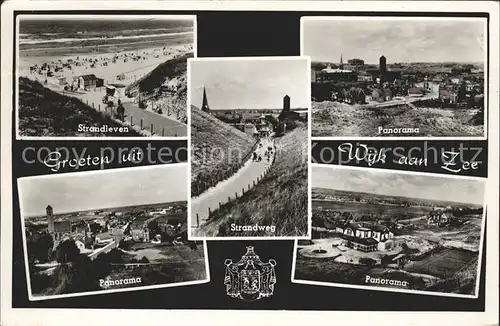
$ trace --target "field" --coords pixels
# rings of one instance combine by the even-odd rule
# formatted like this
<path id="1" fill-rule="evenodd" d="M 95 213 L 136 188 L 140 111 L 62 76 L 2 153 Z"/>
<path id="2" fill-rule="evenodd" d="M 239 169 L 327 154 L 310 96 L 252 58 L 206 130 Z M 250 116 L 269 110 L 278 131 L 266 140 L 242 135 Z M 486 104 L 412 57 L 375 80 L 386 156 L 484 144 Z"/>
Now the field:
<path id="1" fill-rule="evenodd" d="M 118 136 L 142 136 L 129 127 L 127 132 L 111 132 L 107 133 L 97 132 L 78 132 L 78 125 L 81 124 L 88 126 L 98 126 L 107 125 L 110 127 L 120 127 L 121 125 L 75 98 L 62 95 L 42 86 L 39 82 L 34 81 L 21 77 L 19 80 L 19 134 L 22 136 Z"/>
<path id="2" fill-rule="evenodd" d="M 477 257 L 477 253 L 465 250 L 457 249 L 447 248 L 445 249 L 440 249 L 432 252 L 423 259 L 422 260 L 410 262 L 404 269 L 409 272 L 433 275 L 442 278 L 447 278 L 452 276 L 471 261 Z"/>
<path id="3" fill-rule="evenodd" d="M 376 267 L 350 264 L 335 262 L 331 259 L 317 258 L 312 258 L 304 257 L 297 253 L 295 272 L 295 279 L 300 280 L 305 280 L 329 283 L 333 283 L 357 285 L 366 285 L 365 280 L 366 275 L 375 278 L 386 278 L 396 280 L 405 281 L 409 283 L 408 289 L 420 290 L 425 288 L 428 281 L 422 277 L 414 275 L 401 271 Z"/>
<path id="4" fill-rule="evenodd" d="M 396 105 L 391 107 L 377 108 L 361 108 L 357 106 L 334 102 L 325 101 L 312 103 L 312 137 L 329 136 L 361 136 L 372 137 L 385 135 L 378 133 L 378 127 L 389 128 L 419 128 L 419 133 L 396 134 L 400 136 L 481 136 L 483 132 L 483 126 L 474 124 L 475 115 L 472 110 L 427 108 L 414 106 L 410 108 L 407 104 Z M 385 134 L 390 136 L 394 134 Z"/>
<path id="5" fill-rule="evenodd" d="M 217 234 L 221 227 L 225 229 L 229 236 L 302 236 L 307 234 L 308 212 L 308 182 L 307 153 L 308 149 L 307 140 L 307 128 L 300 127 L 280 138 L 276 138 L 276 158 L 267 175 L 253 188 L 237 199 L 225 205 L 214 213 L 213 217 L 201 227 L 208 234 Z M 229 227 L 232 222 L 238 225 L 267 225 L 276 227 L 276 233 L 262 231 L 246 232 L 231 232 Z"/>
<path id="6" fill-rule="evenodd" d="M 219 182 L 228 178 L 232 175 L 250 158 L 250 154 L 256 142 L 254 138 L 227 124 L 193 106 L 191 107 L 191 135 L 192 139 L 191 184 L 191 196 L 195 197 Z"/>

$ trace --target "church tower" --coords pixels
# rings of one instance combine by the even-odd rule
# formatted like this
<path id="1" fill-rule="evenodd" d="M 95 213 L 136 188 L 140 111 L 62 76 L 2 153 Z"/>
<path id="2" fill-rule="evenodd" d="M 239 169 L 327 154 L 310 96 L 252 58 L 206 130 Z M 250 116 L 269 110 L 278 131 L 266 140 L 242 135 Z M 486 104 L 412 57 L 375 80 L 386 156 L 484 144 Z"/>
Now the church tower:
<path id="1" fill-rule="evenodd" d="M 211 111 L 210 110 L 208 103 L 206 92 L 206 90 L 204 86 L 203 93 L 203 97 L 202 108 L 201 106 L 202 111 L 207 112 Z"/>
<path id="2" fill-rule="evenodd" d="M 283 99 L 283 110 L 281 111 L 285 112 L 289 112 L 290 110 L 290 97 L 287 95 L 285 95 Z"/>
<path id="3" fill-rule="evenodd" d="M 47 221 L 48 225 L 48 231 L 51 235 L 53 233 L 55 229 L 54 227 L 53 210 L 52 206 L 48 205 L 46 208 Z"/>

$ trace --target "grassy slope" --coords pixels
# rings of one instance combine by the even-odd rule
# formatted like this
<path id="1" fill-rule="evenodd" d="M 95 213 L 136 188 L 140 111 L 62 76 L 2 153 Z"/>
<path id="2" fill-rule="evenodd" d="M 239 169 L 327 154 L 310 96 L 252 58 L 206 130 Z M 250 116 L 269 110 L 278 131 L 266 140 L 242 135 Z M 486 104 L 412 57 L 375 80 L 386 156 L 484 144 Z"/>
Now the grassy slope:
<path id="1" fill-rule="evenodd" d="M 477 258 L 471 262 L 465 267 L 450 278 L 440 281 L 439 281 L 425 290 L 431 291 L 451 293 L 470 294 L 474 294 L 476 286 L 478 262 Z"/>
<path id="2" fill-rule="evenodd" d="M 193 53 L 189 53 L 177 58 L 169 60 L 159 65 L 149 73 L 143 77 L 126 87 L 126 92 L 136 96 L 139 92 L 144 95 L 147 94 L 152 94 L 164 83 L 167 78 L 179 78 L 186 82 L 187 66 L 187 59 L 193 57 Z M 179 96 L 186 96 L 187 88 L 187 82 L 185 87 L 182 88 Z"/>
<path id="3" fill-rule="evenodd" d="M 308 212 L 308 179 L 307 156 L 308 147 L 307 142 L 307 128 L 300 127 L 280 138 L 276 139 L 277 156 L 275 161 L 268 173 L 259 184 L 236 200 L 226 205 L 220 210 L 216 211 L 214 217 L 203 226 L 208 234 L 217 234 L 221 225 L 226 226 L 227 236 L 299 236 L 307 234 Z M 276 233 L 266 233 L 264 231 L 254 232 L 230 232 L 230 223 L 241 225 L 250 225 L 255 224 L 276 226 Z"/>
<path id="4" fill-rule="evenodd" d="M 192 176 L 191 180 L 192 186 L 192 196 L 195 196 L 214 185 L 218 182 L 228 178 L 238 170 L 245 159 L 245 156 L 250 153 L 256 141 L 254 138 L 225 123 L 193 106 L 192 105 L 191 112 L 192 162 Z"/>
<path id="5" fill-rule="evenodd" d="M 108 133 L 90 132 L 78 133 L 78 125 L 82 124 L 86 126 L 98 126 L 107 125 L 111 127 L 117 127 L 121 126 L 109 118 L 103 116 L 97 111 L 75 98 L 62 95 L 46 88 L 38 82 L 22 77 L 19 80 L 19 133 L 23 136 L 141 136 L 130 128 L 128 133 Z"/>
<path id="6" fill-rule="evenodd" d="M 453 115 L 449 116 L 438 115 L 439 109 L 432 111 L 428 111 L 417 109 L 411 109 L 405 105 L 375 109 L 359 108 L 333 102 L 323 101 L 325 102 L 313 102 L 313 108 L 318 110 L 312 113 L 312 136 L 337 136 L 341 135 L 350 136 L 379 136 L 383 134 L 378 134 L 378 127 L 389 128 L 419 128 L 419 134 L 397 134 L 400 136 L 463 136 L 482 135 L 482 125 L 473 125 L 475 121 L 467 122 L 472 118 L 463 110 L 456 109 Z"/>

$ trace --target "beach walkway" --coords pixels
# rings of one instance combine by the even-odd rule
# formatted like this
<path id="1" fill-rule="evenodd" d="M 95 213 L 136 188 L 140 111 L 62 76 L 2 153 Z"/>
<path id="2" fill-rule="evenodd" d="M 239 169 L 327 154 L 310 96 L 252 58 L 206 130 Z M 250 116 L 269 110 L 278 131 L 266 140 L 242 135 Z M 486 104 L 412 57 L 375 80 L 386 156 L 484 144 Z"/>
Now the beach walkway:
<path id="1" fill-rule="evenodd" d="M 124 101 L 123 106 L 125 109 L 125 118 L 129 123 L 132 116 L 132 125 L 140 125 L 142 119 L 143 128 L 151 132 L 151 125 L 153 125 L 153 130 L 152 134 L 155 136 L 162 136 L 183 137 L 187 136 L 187 126 L 179 122 L 150 111 L 139 108 L 133 103 Z"/>
<path id="2" fill-rule="evenodd" d="M 243 167 L 232 176 L 204 192 L 198 197 L 192 198 L 191 203 L 191 227 L 195 228 L 205 223 L 209 217 L 209 213 L 219 208 L 219 204 L 224 204 L 242 195 L 243 190 L 246 192 L 253 187 L 256 182 L 264 175 L 272 164 L 272 160 L 268 162 L 264 154 L 270 144 L 274 147 L 273 142 L 267 139 L 262 139 L 260 142 L 263 146 L 258 146 L 256 151 L 258 155 L 262 155 L 262 161 L 258 162 L 251 159 L 246 162 Z"/>

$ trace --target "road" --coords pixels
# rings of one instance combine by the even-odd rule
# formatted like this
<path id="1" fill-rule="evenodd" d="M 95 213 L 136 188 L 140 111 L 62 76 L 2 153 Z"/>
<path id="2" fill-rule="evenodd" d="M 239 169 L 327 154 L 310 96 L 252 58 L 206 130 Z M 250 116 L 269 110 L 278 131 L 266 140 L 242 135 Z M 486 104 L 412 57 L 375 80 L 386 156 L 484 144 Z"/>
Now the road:
<path id="1" fill-rule="evenodd" d="M 197 214 L 201 226 L 208 218 L 208 212 L 219 208 L 219 203 L 227 203 L 229 198 L 234 201 L 237 192 L 239 198 L 242 194 L 243 187 L 246 193 L 248 189 L 253 187 L 253 182 L 257 180 L 266 170 L 272 163 L 267 161 L 264 155 L 267 147 L 273 143 L 266 139 L 261 139 L 262 146 L 258 146 L 256 152 L 262 156 L 262 161 L 256 163 L 251 159 L 246 162 L 244 166 L 228 179 L 221 182 L 206 191 L 199 196 L 192 199 L 191 204 L 192 227 L 197 227 Z"/>
<path id="2" fill-rule="evenodd" d="M 178 137 L 187 137 L 187 126 L 173 119 L 161 115 L 154 112 L 139 108 L 131 99 L 125 98 L 122 103 L 125 109 L 125 119 L 130 123 L 131 116 L 133 125 L 140 126 L 142 118 L 143 124 L 143 129 L 147 131 L 148 133 L 151 132 L 151 125 L 153 125 L 153 136 Z M 89 91 L 67 92 L 60 87 L 49 83 L 44 86 L 60 94 L 77 98 L 97 110 L 103 111 L 108 110 L 102 102 L 102 99 L 105 93 L 104 90 Z M 116 106 L 112 108 L 115 113 L 116 111 Z"/>
<path id="3" fill-rule="evenodd" d="M 135 125 L 140 125 L 141 118 L 143 121 L 143 128 L 151 132 L 151 124 L 153 124 L 153 131 L 154 135 L 159 136 L 174 136 L 183 137 L 187 136 L 187 126 L 181 123 L 171 119 L 167 118 L 156 113 L 139 108 L 132 102 L 126 102 L 122 104 L 124 105 L 126 118 L 130 123 L 130 117 L 132 116 L 134 126 Z"/>

